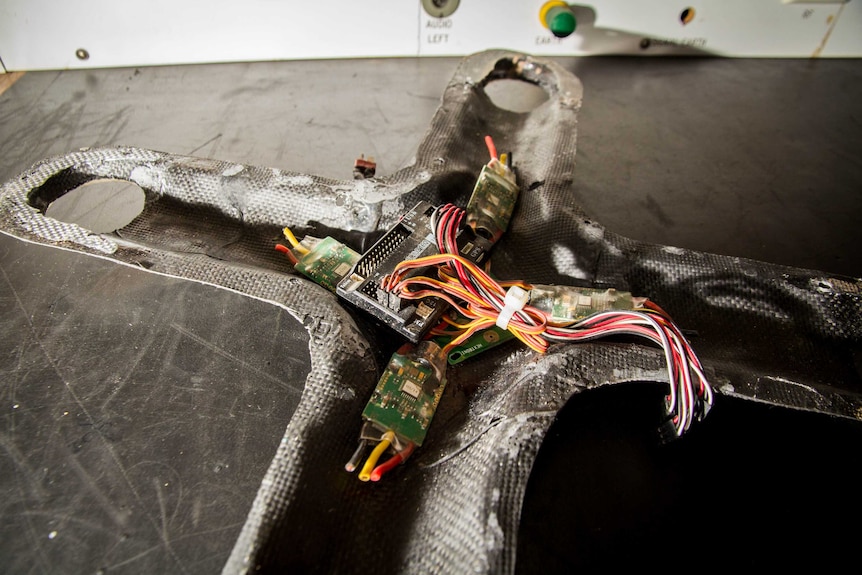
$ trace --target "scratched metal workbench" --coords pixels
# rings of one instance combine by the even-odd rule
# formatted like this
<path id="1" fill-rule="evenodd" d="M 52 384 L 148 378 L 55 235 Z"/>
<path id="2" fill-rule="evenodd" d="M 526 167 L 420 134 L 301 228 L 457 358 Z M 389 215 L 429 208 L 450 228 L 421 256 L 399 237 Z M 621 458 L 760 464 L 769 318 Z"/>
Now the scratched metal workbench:
<path id="1" fill-rule="evenodd" d="M 9 573 L 218 572 L 225 563 L 300 393 L 309 365 L 306 331 L 289 313 L 238 294 L 0 235 L 0 415 L 0 561 Z M 862 158 L 862 65 L 856 61 L 591 58 L 558 60 L 584 83 L 574 187 L 581 207 L 610 229 L 636 239 L 861 277 Z M 647 435 L 657 416 L 654 389 L 617 387 L 589 392 L 570 402 L 548 434 L 530 479 L 518 537 L 518 571 L 552 572 L 667 563 L 667 554 L 690 558 L 703 553 L 716 566 L 839 563 L 853 554 L 854 532 L 843 531 L 841 518 L 862 512 L 856 490 L 862 475 L 853 462 L 862 442 L 859 423 L 728 399 L 689 438 L 661 448 Z M 360 153 L 376 157 L 379 176 L 409 165 L 458 61 L 451 58 L 270 63 L 27 73 L 0 96 L 0 181 L 8 180 L 42 158 L 90 146 L 124 145 L 348 179 Z"/>

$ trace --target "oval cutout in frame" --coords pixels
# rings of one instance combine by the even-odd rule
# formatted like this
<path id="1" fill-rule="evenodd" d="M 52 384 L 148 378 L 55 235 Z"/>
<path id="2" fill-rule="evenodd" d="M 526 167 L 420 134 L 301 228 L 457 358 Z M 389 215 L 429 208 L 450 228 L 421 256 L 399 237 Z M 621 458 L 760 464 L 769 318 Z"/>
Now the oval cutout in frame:
<path id="1" fill-rule="evenodd" d="M 68 192 L 50 204 L 45 212 L 47 216 L 60 221 L 76 224 L 95 233 L 108 233 L 127 226 L 144 210 L 145 194 L 142 188 L 133 182 L 117 179 L 97 179 L 88 182 Z"/>
<path id="2" fill-rule="evenodd" d="M 546 102 L 549 98 L 547 92 L 539 86 L 522 80 L 505 78 L 491 81 L 484 87 L 484 91 L 495 106 L 502 109 L 519 113 L 526 113 L 531 111 Z"/>

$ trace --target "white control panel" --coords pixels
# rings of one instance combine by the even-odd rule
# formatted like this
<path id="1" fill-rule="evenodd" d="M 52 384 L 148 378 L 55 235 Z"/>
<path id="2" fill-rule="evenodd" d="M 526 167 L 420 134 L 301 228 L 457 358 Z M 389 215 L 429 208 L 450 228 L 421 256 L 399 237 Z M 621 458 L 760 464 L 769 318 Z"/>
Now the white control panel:
<path id="1" fill-rule="evenodd" d="M 862 56 L 862 0 L 826 3 L 786 3 L 781 0 L 724 0 L 706 1 L 641 0 L 629 1 L 613 0 L 566 4 L 577 22 L 574 31 L 565 37 L 556 37 L 538 15 L 546 1 L 484 2 L 461 0 L 455 12 L 447 18 L 436 18 L 422 11 L 419 54 L 452 55 L 469 53 L 492 47 L 502 47 L 543 55 L 585 55 L 636 54 L 640 55 L 697 54 L 726 56 L 769 57 Z"/>
<path id="2" fill-rule="evenodd" d="M 862 57 L 862 0 L 807 1 L 783 0 L 598 0 L 580 3 L 540 0 L 248 0 L 244 1 L 210 0 L 206 3 L 193 0 L 3 0 L 0 4 L 0 62 L 4 71 L 294 59 L 415 56 L 459 56 L 490 48 L 503 48 L 540 55 L 713 55 L 739 57 Z"/>

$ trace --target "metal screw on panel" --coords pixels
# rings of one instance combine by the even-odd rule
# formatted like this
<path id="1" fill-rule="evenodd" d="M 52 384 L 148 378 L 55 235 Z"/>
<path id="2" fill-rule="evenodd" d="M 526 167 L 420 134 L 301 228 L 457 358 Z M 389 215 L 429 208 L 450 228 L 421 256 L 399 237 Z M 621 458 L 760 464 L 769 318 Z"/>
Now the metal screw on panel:
<path id="1" fill-rule="evenodd" d="M 688 7 L 683 10 L 680 15 L 680 20 L 683 25 L 687 25 L 693 21 L 696 15 L 696 12 L 694 8 Z"/>
<path id="2" fill-rule="evenodd" d="M 86 49 L 80 48 L 76 50 L 75 54 L 78 59 L 84 61 L 89 59 L 89 53 Z"/>
<path id="3" fill-rule="evenodd" d="M 460 0 L 422 0 L 423 7 L 427 14 L 433 17 L 440 18 L 451 16 L 458 8 Z"/>

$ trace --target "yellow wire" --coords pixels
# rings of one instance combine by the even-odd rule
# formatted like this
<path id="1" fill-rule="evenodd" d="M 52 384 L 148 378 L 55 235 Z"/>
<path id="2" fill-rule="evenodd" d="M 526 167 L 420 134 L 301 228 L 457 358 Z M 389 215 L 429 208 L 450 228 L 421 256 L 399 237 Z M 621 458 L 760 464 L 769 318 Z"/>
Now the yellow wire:
<path id="1" fill-rule="evenodd" d="M 475 320 L 484 320 L 495 323 L 498 312 L 488 308 L 488 304 L 463 288 L 460 283 L 449 283 L 422 276 L 418 276 L 403 280 L 392 288 L 399 296 L 405 299 L 419 299 L 429 296 L 434 296 L 446 301 L 461 313 L 465 318 Z M 546 315 L 534 308 L 524 308 L 538 323 L 534 326 L 522 325 L 512 326 L 512 330 L 517 329 L 527 335 L 541 335 L 547 327 L 548 323 Z M 460 306 L 450 297 L 450 294 L 469 304 L 467 310 Z M 435 288 L 440 291 L 425 289 L 408 289 L 419 285 Z M 469 328 L 472 324 L 457 327 Z"/>
<path id="2" fill-rule="evenodd" d="M 456 287 L 450 287 L 430 278 L 418 277 L 416 278 L 411 278 L 399 284 L 392 290 L 400 297 L 404 299 L 420 299 L 429 296 L 433 296 L 443 299 L 449 303 L 460 313 L 466 317 L 471 317 L 470 313 L 464 311 L 463 307 L 457 304 L 450 296 L 454 295 L 460 298 L 470 305 L 467 306 L 484 307 L 486 304 L 462 288 Z M 408 290 L 407 287 L 421 286 L 422 284 L 436 289 L 420 289 Z"/>
<path id="3" fill-rule="evenodd" d="M 523 289 L 529 291 L 533 289 L 532 285 L 522 280 L 512 280 L 508 281 L 500 281 L 499 284 L 500 286 L 505 288 L 515 286 L 521 287 Z"/>
<path id="4" fill-rule="evenodd" d="M 443 352 L 448 355 L 454 348 L 460 345 L 470 337 L 482 329 L 486 329 L 494 325 L 494 322 L 479 320 L 477 320 L 473 322 L 472 321 L 469 327 L 451 341 L 443 348 Z"/>
<path id="5" fill-rule="evenodd" d="M 445 316 L 441 319 L 449 325 L 459 329 L 459 330 L 468 328 L 471 322 L 467 324 L 461 324 L 449 317 Z M 465 317 L 465 319 L 470 319 L 468 318 Z"/>
<path id="6" fill-rule="evenodd" d="M 359 474 L 359 479 L 364 482 L 370 481 L 371 474 L 379 459 L 388 448 L 395 438 L 394 432 L 390 430 L 384 433 L 381 440 L 370 454 Z"/>
<path id="7" fill-rule="evenodd" d="M 454 261 L 464 266 L 478 283 L 486 289 L 502 296 L 506 293 L 504 288 L 516 285 L 525 289 L 532 289 L 531 285 L 519 280 L 497 282 L 486 272 L 468 260 L 456 254 L 437 254 L 400 262 L 384 281 L 384 288 L 398 293 L 400 297 L 407 299 L 419 299 L 431 294 L 452 304 L 465 318 L 472 320 L 466 325 L 451 324 L 464 330 L 444 348 L 447 352 L 464 341 L 483 326 L 489 326 L 495 324 L 498 313 L 488 307 L 488 303 L 463 287 L 451 266 Z M 509 324 L 509 330 L 518 340 L 539 353 L 546 353 L 548 345 L 541 337 L 550 323 L 546 314 L 535 308 L 528 307 L 524 310 L 538 325 Z M 439 279 L 430 278 L 425 276 L 404 277 L 409 270 L 430 265 L 437 265 Z M 467 304 L 467 309 L 456 304 L 453 297 L 461 300 Z M 434 288 L 440 292 L 435 293 L 433 289 L 414 289 L 419 286 Z"/>
<path id="8" fill-rule="evenodd" d="M 298 251 L 303 254 L 309 253 L 309 250 L 303 246 L 302 246 L 293 233 L 288 227 L 283 227 L 283 233 L 285 237 L 294 248 Z"/>
<path id="9" fill-rule="evenodd" d="M 535 341 L 531 338 L 518 330 L 510 330 L 515 336 L 518 339 L 523 343 L 532 349 L 542 354 L 546 353 L 547 349 L 547 344 L 542 345 L 541 343 Z"/>

